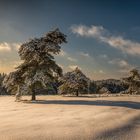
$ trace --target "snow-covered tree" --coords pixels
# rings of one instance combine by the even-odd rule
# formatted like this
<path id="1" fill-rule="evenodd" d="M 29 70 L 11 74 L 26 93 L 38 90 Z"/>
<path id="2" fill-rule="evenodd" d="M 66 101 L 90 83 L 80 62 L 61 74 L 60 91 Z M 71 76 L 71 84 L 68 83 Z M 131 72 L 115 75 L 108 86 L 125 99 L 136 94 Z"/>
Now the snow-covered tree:
<path id="1" fill-rule="evenodd" d="M 2 85 L 4 78 L 6 75 L 7 74 L 1 73 L 0 74 L 0 87 L 2 87 Z"/>
<path id="2" fill-rule="evenodd" d="M 139 94 L 140 92 L 140 74 L 138 70 L 137 69 L 133 69 L 129 72 L 129 76 L 125 78 L 121 79 L 125 82 L 124 83 L 128 84 L 129 87 L 127 91 L 126 92 L 126 93 L 135 94 Z"/>
<path id="3" fill-rule="evenodd" d="M 62 43 L 66 43 L 66 35 L 65 35 L 58 30 L 60 29 L 55 29 L 57 30 L 51 31 L 44 36 L 40 38 L 36 38 L 28 41 L 28 42 L 22 44 L 20 47 L 18 52 L 20 57 L 23 62 L 23 63 L 16 68 L 16 71 L 10 73 L 4 80 L 4 84 L 7 89 L 15 94 L 15 92 L 17 97 L 18 97 L 22 94 L 27 92 L 32 95 L 32 100 L 36 100 L 35 89 L 36 84 L 40 84 L 45 87 L 50 86 L 51 86 L 51 84 L 54 79 L 54 75 L 62 76 L 62 70 L 60 66 L 56 64 L 55 60 L 53 55 L 55 55 L 59 54 L 61 50 L 61 46 L 60 46 Z"/>
<path id="4" fill-rule="evenodd" d="M 90 80 L 83 74 L 81 70 L 77 67 L 76 69 L 71 72 L 68 72 L 65 74 L 64 75 L 60 80 L 61 84 L 62 83 L 59 87 L 59 94 L 73 94 L 77 96 L 80 94 L 78 93 L 87 93 L 88 91 Z"/>
<path id="5" fill-rule="evenodd" d="M 8 94 L 8 93 L 3 85 L 3 81 L 6 76 L 6 74 L 4 73 L 0 73 L 0 95 L 3 95 Z"/>

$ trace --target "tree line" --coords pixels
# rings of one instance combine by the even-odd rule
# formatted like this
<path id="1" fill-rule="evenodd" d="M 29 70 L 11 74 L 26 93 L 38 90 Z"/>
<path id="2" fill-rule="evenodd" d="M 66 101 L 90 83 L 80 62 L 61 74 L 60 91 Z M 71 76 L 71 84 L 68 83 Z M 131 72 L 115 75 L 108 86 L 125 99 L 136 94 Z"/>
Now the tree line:
<path id="1" fill-rule="evenodd" d="M 0 87 L 8 93 L 16 95 L 16 99 L 19 100 L 22 95 L 31 95 L 31 100 L 36 100 L 36 95 L 39 90 L 43 89 L 46 91 L 62 95 L 71 94 L 78 96 L 80 95 L 78 94 L 107 92 L 116 93 L 120 92 L 123 93 L 139 94 L 140 79 L 140 75 L 137 69 L 130 70 L 130 75 L 127 77 L 117 81 L 113 80 L 92 81 L 77 67 L 74 71 L 68 72 L 63 75 L 63 71 L 61 67 L 55 62 L 54 55 L 61 53 L 61 46 L 63 43 L 67 43 L 67 36 L 57 29 L 47 33 L 45 36 L 39 38 L 35 38 L 24 43 L 20 47 L 18 52 L 21 60 L 24 61 L 16 69 L 15 71 L 8 74 L 7 75 L 3 74 L 0 75 Z"/>

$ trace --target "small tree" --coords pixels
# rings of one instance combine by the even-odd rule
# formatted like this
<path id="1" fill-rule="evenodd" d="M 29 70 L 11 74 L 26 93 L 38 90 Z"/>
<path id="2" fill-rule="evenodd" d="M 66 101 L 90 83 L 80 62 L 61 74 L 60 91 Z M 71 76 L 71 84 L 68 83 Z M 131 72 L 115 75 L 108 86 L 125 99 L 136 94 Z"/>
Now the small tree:
<path id="1" fill-rule="evenodd" d="M 8 94 L 8 92 L 6 92 L 6 90 L 4 86 L 3 85 L 3 81 L 6 76 L 6 74 L 4 73 L 0 73 L 0 95 Z"/>
<path id="2" fill-rule="evenodd" d="M 2 73 L 0 73 L 0 87 L 2 87 L 4 78 L 5 78 L 6 74 Z"/>
<path id="3" fill-rule="evenodd" d="M 27 92 L 32 95 L 32 100 L 36 100 L 35 90 L 36 84 L 40 84 L 45 87 L 50 86 L 51 86 L 51 84 L 54 79 L 54 74 L 60 76 L 62 75 L 62 69 L 56 63 L 53 56 L 59 54 L 61 48 L 60 44 L 68 42 L 66 40 L 66 35 L 65 35 L 58 30 L 60 29 L 55 30 L 48 33 L 44 36 L 40 38 L 36 38 L 29 41 L 21 45 L 18 52 L 20 57 L 23 62 L 22 64 L 18 66 L 16 71 L 12 72 L 5 78 L 4 83 L 4 84 L 7 89 L 15 94 L 17 91 L 17 97 L 21 95 L 23 93 Z"/>
<path id="4" fill-rule="evenodd" d="M 79 93 L 87 92 L 89 87 L 88 88 L 88 84 L 90 81 L 82 72 L 78 67 L 73 71 L 71 72 L 67 72 L 60 80 L 62 83 L 60 87 L 59 88 L 59 93 L 62 94 L 69 94 L 67 93 L 75 94 L 73 95 L 79 96 Z"/>
<path id="5" fill-rule="evenodd" d="M 127 93 L 134 94 L 138 94 L 140 91 L 140 75 L 138 70 L 136 69 L 132 69 L 130 72 L 128 77 L 124 78 L 123 79 L 124 83 L 128 84 L 129 88 L 128 87 Z"/>

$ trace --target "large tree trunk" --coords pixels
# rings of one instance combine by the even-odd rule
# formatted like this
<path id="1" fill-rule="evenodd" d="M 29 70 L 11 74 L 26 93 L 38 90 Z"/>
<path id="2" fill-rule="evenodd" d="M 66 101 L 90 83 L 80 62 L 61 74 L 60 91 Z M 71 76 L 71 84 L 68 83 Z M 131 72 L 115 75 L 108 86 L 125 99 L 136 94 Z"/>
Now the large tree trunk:
<path id="1" fill-rule="evenodd" d="M 78 89 L 76 92 L 76 95 L 78 98 L 79 94 Z"/>
<path id="2" fill-rule="evenodd" d="M 20 86 L 18 84 L 17 92 L 15 96 L 16 96 L 16 100 L 14 101 L 20 101 L 21 97 L 20 90 Z"/>
<path id="3" fill-rule="evenodd" d="M 32 93 L 32 99 L 30 100 L 36 100 L 36 95 L 34 91 Z"/>
<path id="4" fill-rule="evenodd" d="M 36 100 L 36 94 L 34 88 L 34 86 L 31 86 L 30 89 L 32 97 L 31 98 L 32 102 L 34 100 Z"/>

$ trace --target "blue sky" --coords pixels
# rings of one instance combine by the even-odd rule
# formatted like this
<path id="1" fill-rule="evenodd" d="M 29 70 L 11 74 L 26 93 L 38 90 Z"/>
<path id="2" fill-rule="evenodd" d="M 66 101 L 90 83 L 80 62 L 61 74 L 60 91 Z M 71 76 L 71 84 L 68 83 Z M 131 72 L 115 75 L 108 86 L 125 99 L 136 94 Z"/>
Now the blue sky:
<path id="1" fill-rule="evenodd" d="M 5 72 L 7 73 L 14 70 L 14 67 L 21 63 L 20 59 L 18 55 L 17 51 L 20 45 L 21 44 L 30 38 L 39 37 L 43 35 L 47 32 L 58 27 L 63 32 L 67 35 L 68 43 L 62 45 L 62 53 L 56 57 L 56 61 L 64 68 L 64 72 L 69 71 L 73 69 L 78 66 L 82 69 L 85 74 L 92 79 L 99 79 L 116 78 L 118 79 L 126 74 L 131 68 L 140 66 L 139 59 L 140 61 L 140 20 L 139 15 L 140 11 L 139 7 L 140 3 L 138 0 L 105 0 L 107 1 L 99 0 L 73 0 L 69 1 L 59 0 L 51 1 L 53 0 L 38 0 L 34 1 L 32 0 L 28 1 L 24 0 L 25 1 L 13 0 L 12 2 L 7 0 L 0 1 L 0 72 Z"/>

